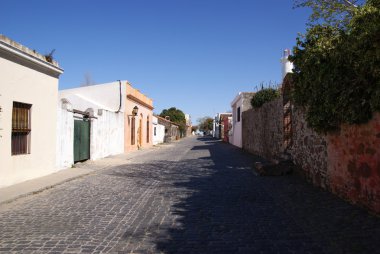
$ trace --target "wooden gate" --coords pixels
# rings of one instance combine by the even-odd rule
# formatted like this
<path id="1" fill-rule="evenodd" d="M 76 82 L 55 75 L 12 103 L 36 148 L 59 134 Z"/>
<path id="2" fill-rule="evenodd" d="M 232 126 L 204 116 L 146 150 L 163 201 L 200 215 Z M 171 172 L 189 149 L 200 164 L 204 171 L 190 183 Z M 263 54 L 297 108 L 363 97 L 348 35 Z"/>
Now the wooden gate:
<path id="1" fill-rule="evenodd" d="M 85 120 L 74 120 L 74 162 L 84 161 L 85 160 L 90 159 L 90 122 Z"/>

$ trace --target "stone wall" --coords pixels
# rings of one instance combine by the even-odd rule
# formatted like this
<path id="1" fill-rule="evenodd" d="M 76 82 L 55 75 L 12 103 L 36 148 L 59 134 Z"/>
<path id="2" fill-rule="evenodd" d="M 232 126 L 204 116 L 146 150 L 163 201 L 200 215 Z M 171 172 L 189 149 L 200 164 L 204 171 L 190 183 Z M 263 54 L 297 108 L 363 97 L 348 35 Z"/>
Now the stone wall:
<path id="1" fill-rule="evenodd" d="M 317 133 L 307 126 L 304 111 L 292 105 L 291 123 L 292 125 L 292 143 L 289 150 L 288 150 L 291 155 L 293 162 L 303 170 L 307 178 L 316 185 L 326 188 L 328 184 L 327 173 L 327 146 L 326 137 Z"/>
<path id="2" fill-rule="evenodd" d="M 331 134 L 327 135 L 328 147 L 328 176 L 330 183 L 330 187 L 332 192 L 355 203 L 366 206 L 375 212 L 380 213 L 380 113 L 376 113 L 370 122 L 360 125 L 342 125 L 339 133 Z"/>
<path id="3" fill-rule="evenodd" d="M 326 135 L 320 135 L 308 127 L 305 118 L 304 111 L 293 106 L 292 113 L 292 121 L 293 135 L 292 145 L 289 151 L 291 155 L 293 162 L 301 168 L 307 179 L 314 184 L 330 191 L 343 198 L 360 205 L 368 208 L 376 213 L 380 213 L 380 115 L 378 112 L 369 123 L 358 125 L 342 125 L 339 132 Z"/>
<path id="4" fill-rule="evenodd" d="M 334 193 L 343 198 L 360 205 L 380 214 L 380 113 L 376 113 L 371 121 L 365 124 L 357 125 L 342 125 L 339 132 L 322 135 L 309 128 L 306 121 L 304 109 L 290 104 L 290 94 L 292 82 L 289 78 L 284 79 L 282 97 L 274 101 L 265 104 L 259 109 L 251 109 L 243 113 L 242 117 L 243 131 L 243 149 L 268 159 L 276 158 L 285 151 L 291 155 L 291 159 L 310 182 Z"/>
<path id="5" fill-rule="evenodd" d="M 242 131 L 243 149 L 251 153 L 259 155 L 267 159 L 271 159 L 279 157 L 283 152 L 283 101 L 281 97 L 273 101 L 266 103 L 259 109 L 250 109 L 242 113 Z"/>

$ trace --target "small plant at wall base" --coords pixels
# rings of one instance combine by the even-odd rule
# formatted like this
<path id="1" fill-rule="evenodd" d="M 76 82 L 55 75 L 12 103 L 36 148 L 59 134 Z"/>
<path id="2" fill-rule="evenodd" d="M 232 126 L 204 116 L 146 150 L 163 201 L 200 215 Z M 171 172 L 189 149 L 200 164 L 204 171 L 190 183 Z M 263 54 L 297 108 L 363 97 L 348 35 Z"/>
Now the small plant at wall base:
<path id="1" fill-rule="evenodd" d="M 323 23 L 311 25 L 304 36 L 297 39 L 297 44 L 293 51 L 294 55 L 289 58 L 294 64 L 294 73 L 292 77 L 294 81 L 293 97 L 296 104 L 306 107 L 306 119 L 310 127 L 321 133 L 338 130 L 343 123 L 352 124 L 364 123 L 371 119 L 374 112 L 380 111 L 380 0 L 368 0 L 365 4 L 354 7 L 348 20 L 338 26 L 327 20 Z"/>
<path id="2" fill-rule="evenodd" d="M 280 92 L 276 89 L 272 88 L 264 88 L 254 94 L 251 100 L 251 103 L 252 107 L 256 108 L 260 108 L 261 106 L 267 102 L 269 102 L 279 97 L 280 96 Z"/>

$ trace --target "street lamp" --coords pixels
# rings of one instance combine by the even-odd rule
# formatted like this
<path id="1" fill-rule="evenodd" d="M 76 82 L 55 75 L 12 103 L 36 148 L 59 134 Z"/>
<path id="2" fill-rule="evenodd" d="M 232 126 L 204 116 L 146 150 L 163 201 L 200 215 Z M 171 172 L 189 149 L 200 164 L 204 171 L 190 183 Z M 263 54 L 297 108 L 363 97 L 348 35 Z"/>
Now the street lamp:
<path id="1" fill-rule="evenodd" d="M 135 106 L 132 111 L 132 115 L 130 116 L 136 116 L 138 113 L 138 108 L 139 107 Z"/>

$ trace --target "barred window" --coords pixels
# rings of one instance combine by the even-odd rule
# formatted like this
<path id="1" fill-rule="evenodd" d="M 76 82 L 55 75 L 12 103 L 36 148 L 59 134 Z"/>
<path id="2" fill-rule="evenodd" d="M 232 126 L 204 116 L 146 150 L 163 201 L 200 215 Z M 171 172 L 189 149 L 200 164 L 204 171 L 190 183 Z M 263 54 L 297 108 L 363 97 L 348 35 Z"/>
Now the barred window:
<path id="1" fill-rule="evenodd" d="M 30 154 L 30 148 L 31 138 L 30 140 L 31 132 L 31 106 L 33 105 L 17 102 L 13 102 L 12 119 L 12 138 L 11 147 L 12 155 Z"/>

